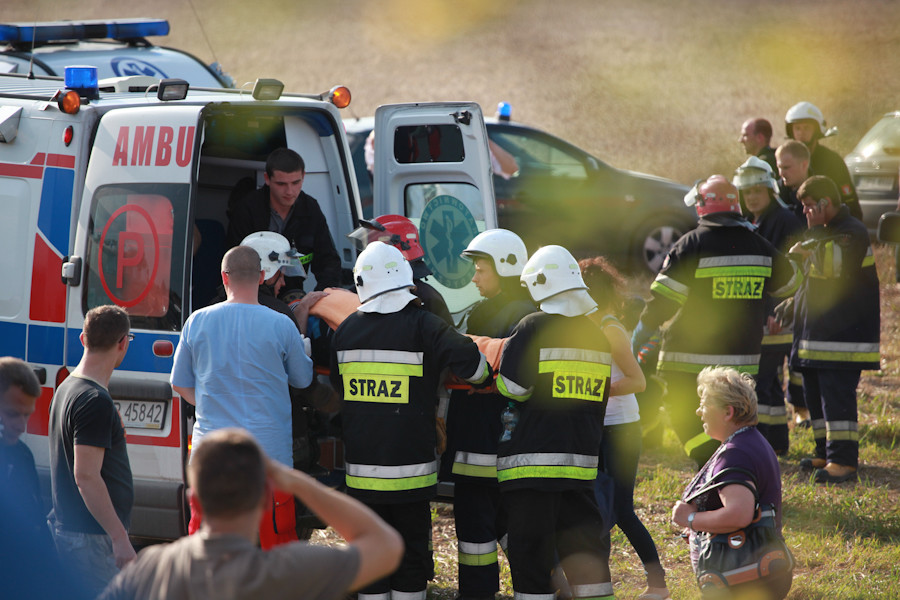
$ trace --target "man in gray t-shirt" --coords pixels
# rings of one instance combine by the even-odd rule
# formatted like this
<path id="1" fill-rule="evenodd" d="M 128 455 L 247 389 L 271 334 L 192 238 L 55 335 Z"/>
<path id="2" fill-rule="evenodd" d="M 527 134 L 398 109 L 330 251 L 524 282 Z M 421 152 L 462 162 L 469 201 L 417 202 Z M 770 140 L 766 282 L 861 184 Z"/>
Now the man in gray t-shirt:
<path id="1" fill-rule="evenodd" d="M 171 544 L 148 547 L 110 583 L 100 600 L 192 598 L 268 599 L 336 600 L 392 572 L 399 564 L 403 546 L 400 536 L 369 509 L 350 497 L 320 484 L 313 478 L 265 457 L 255 439 L 246 430 L 226 428 L 211 432 L 195 450 L 188 471 L 190 494 L 195 494 L 203 513 L 203 526 L 198 534 L 182 538 Z M 314 546 L 303 542 L 284 544 L 265 552 L 255 546 L 259 522 L 272 487 L 295 496 L 342 536 L 350 545 L 341 547 Z"/>

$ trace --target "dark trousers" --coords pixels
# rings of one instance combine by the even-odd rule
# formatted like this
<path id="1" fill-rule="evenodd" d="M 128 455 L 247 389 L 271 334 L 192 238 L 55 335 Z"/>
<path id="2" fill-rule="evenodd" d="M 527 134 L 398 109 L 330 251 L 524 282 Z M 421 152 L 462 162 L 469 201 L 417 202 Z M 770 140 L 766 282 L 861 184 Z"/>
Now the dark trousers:
<path id="1" fill-rule="evenodd" d="M 809 412 L 815 440 L 816 457 L 825 459 L 829 462 L 852 467 L 858 467 L 858 422 L 856 390 L 860 379 L 860 369 L 824 369 L 804 368 L 803 373 L 803 382 L 804 394 Z"/>
<path id="2" fill-rule="evenodd" d="M 458 588 L 461 596 L 489 596 L 499 591 L 499 568 L 497 560 L 497 547 L 506 534 L 506 514 L 501 505 L 499 487 L 495 481 L 480 483 L 459 479 L 455 482 L 454 493 L 454 514 L 458 548 L 459 581 Z"/>
<path id="3" fill-rule="evenodd" d="M 649 532 L 636 514 L 634 508 L 633 495 L 641 448 L 641 422 L 605 426 L 601 445 L 601 468 L 613 480 L 613 493 L 612 504 L 616 524 L 626 536 L 643 564 L 648 575 L 648 584 L 652 587 L 666 587 L 665 577 L 656 546 Z M 599 478 L 595 487 L 595 494 L 604 494 L 607 487 Z M 599 507 L 609 503 L 610 499 L 597 497 Z M 608 562 L 610 548 L 607 543 L 605 557 Z"/>
<path id="4" fill-rule="evenodd" d="M 783 384 L 784 360 L 790 348 L 777 350 L 764 347 L 759 364 L 759 371 L 755 378 L 758 401 L 758 414 L 759 422 L 757 427 L 776 453 L 783 454 L 787 452 L 789 445 L 787 412 Z"/>
<path id="5" fill-rule="evenodd" d="M 682 444 L 685 452 L 696 464 L 698 468 L 704 465 L 719 446 L 721 442 L 712 439 L 704 432 L 701 419 L 696 413 L 699 406 L 699 397 L 697 393 L 697 373 L 689 373 L 674 371 L 665 371 L 660 373 L 667 383 L 667 391 L 664 401 L 671 425 Z"/>
<path id="6" fill-rule="evenodd" d="M 426 590 L 428 581 L 434 578 L 434 569 L 432 551 L 432 531 L 430 505 L 429 499 L 409 503 L 368 505 L 373 510 L 402 536 L 405 546 L 404 553 L 399 567 L 393 574 L 360 590 L 360 594 L 384 594 L 392 591 L 411 592 L 422 592 Z"/>
<path id="7" fill-rule="evenodd" d="M 578 490 L 550 491 L 523 489 L 501 492 L 502 502 L 508 513 L 509 545 L 507 554 L 510 565 L 515 594 L 553 595 L 555 591 L 551 578 L 551 572 L 558 563 L 562 565 L 574 598 L 612 598 L 613 594 L 608 563 L 604 558 L 609 553 L 607 529 L 600 514 L 592 489 L 586 487 Z"/>

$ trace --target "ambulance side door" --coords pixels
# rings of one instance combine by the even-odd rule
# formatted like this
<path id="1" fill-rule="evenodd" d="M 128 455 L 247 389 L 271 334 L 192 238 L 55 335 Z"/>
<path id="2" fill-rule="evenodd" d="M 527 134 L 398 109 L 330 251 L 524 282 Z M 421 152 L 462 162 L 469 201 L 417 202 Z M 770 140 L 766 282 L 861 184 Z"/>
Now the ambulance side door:
<path id="1" fill-rule="evenodd" d="M 375 160 L 373 190 L 374 215 L 397 214 L 406 216 L 418 227 L 426 263 L 434 275 L 425 279 L 442 294 L 457 323 L 466 309 L 479 300 L 478 291 L 471 282 L 475 265 L 459 256 L 473 237 L 484 230 L 497 227 L 497 223 L 488 140 L 480 105 L 469 102 L 426 103 L 383 105 L 375 112 Z"/>
<path id="2" fill-rule="evenodd" d="M 172 539 L 184 533 L 183 470 L 187 444 L 187 425 L 180 399 L 174 397 L 168 381 L 179 333 L 188 310 L 193 223 L 193 206 L 202 106 L 166 106 L 132 107 L 110 110 L 100 118 L 90 156 L 70 264 L 81 263 L 80 276 L 69 279 L 66 362 L 70 369 L 79 361 L 83 350 L 78 337 L 88 310 L 107 303 L 123 306 L 130 315 L 133 338 L 121 366 L 115 371 L 108 387 L 126 428 L 130 461 L 135 485 L 135 503 L 131 535 Z"/>

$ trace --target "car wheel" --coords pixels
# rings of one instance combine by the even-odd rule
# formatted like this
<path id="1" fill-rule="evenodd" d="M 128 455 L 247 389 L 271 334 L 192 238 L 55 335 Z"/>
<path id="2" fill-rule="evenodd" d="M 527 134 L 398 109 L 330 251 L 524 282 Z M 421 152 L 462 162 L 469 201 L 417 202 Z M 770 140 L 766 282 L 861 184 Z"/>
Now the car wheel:
<path id="1" fill-rule="evenodd" d="M 654 274 L 658 273 L 668 252 L 681 236 L 689 229 L 672 219 L 666 219 L 662 217 L 657 217 L 647 221 L 639 228 L 634 240 L 633 258 L 635 271 Z"/>

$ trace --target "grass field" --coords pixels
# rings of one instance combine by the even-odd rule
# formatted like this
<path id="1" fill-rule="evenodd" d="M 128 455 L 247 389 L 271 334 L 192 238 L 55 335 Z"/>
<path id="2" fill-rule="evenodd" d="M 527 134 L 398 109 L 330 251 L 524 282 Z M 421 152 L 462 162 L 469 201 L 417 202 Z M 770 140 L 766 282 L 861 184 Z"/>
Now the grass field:
<path id="1" fill-rule="evenodd" d="M 280 78 L 290 91 L 321 92 L 339 83 L 348 85 L 355 96 L 349 114 L 369 116 L 379 104 L 405 101 L 476 100 L 489 115 L 500 100 L 513 103 L 513 118 L 550 131 L 582 147 L 615 166 L 657 174 L 688 184 L 713 172 L 731 173 L 745 158 L 737 139 L 741 123 L 749 117 L 768 117 L 776 130 L 773 146 L 783 140 L 783 116 L 788 107 L 803 99 L 815 103 L 842 133 L 824 143 L 844 155 L 882 114 L 900 107 L 900 3 L 892 0 L 517 0 L 353 0 L 325 2 L 313 0 L 158 0 L 151 5 L 133 0 L 84 0 L 75 4 L 55 0 L 3 0 L 0 19 L 14 21 L 150 16 L 170 19 L 172 35 L 154 42 L 187 50 L 207 62 L 218 61 L 242 84 L 263 76 Z M 860 389 L 861 481 L 857 486 L 825 487 L 813 485 L 795 466 L 813 448 L 810 431 L 794 431 L 791 452 L 782 462 L 785 486 L 785 532 L 799 562 L 791 598 L 900 599 L 900 410 L 897 317 L 900 299 L 887 249 L 878 250 L 878 266 L 883 282 L 883 370 L 865 373 Z M 685 547 L 669 522 L 669 510 L 692 471 L 670 436 L 663 447 L 643 456 L 635 502 L 660 547 L 674 598 L 696 598 Z M 430 596 L 444 600 L 455 598 L 456 552 L 449 507 L 436 504 L 435 537 L 437 575 Z M 644 586 L 639 562 L 623 537 L 615 533 L 613 568 L 617 598 L 634 598 Z M 507 580 L 502 593 L 512 595 Z"/>

